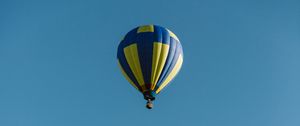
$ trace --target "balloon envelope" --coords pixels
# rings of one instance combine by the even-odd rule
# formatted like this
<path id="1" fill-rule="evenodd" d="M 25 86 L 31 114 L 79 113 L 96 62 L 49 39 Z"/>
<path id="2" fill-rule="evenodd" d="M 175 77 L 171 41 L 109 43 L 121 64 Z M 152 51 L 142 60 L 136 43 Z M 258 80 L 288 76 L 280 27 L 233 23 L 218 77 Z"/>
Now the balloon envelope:
<path id="1" fill-rule="evenodd" d="M 124 38 L 120 43 L 118 49 L 117 57 L 118 59 L 118 63 L 123 74 L 130 83 L 139 91 L 144 94 L 145 99 L 149 99 L 154 100 L 156 94 L 160 93 L 169 83 L 176 75 L 179 71 L 182 65 L 183 61 L 183 52 L 182 47 L 179 40 L 175 34 L 169 30 L 160 26 L 154 25 L 146 25 L 135 28 L 126 34 Z"/>

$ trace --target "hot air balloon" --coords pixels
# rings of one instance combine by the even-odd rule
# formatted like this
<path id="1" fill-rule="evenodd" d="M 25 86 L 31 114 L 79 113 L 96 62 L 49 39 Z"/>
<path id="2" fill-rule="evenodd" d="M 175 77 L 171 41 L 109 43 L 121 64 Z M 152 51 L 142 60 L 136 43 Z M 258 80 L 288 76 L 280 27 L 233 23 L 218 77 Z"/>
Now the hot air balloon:
<path id="1" fill-rule="evenodd" d="M 143 25 L 145 26 L 140 26 L 128 32 L 119 45 L 117 54 L 118 64 L 123 74 L 130 84 L 143 94 L 144 98 L 147 102 L 146 107 L 150 110 L 153 106 L 152 101 L 155 100 L 155 96 L 161 92 L 177 74 L 182 66 L 183 60 L 183 52 L 182 47 L 179 40 L 175 34 L 169 30 L 163 27 L 155 25 Z"/>

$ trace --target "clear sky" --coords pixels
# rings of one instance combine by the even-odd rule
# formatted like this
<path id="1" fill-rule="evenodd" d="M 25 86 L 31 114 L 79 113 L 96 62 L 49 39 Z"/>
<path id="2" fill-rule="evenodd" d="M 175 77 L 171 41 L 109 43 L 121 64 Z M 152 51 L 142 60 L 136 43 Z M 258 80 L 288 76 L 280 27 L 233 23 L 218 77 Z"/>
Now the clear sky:
<path id="1" fill-rule="evenodd" d="M 300 0 L 151 0 L 106 0 L 26 0 L 22 1 L 8 0 L 0 0 L 0 126 L 297 126 L 300 126 Z M 144 24 L 157 24 L 171 29 L 180 39 L 184 50 L 184 62 L 181 71 L 177 77 L 157 98 L 153 110 L 147 110 L 142 95 L 131 86 L 123 77 L 117 65 L 116 54 L 118 45 L 121 39 L 128 31 L 137 26 Z"/>

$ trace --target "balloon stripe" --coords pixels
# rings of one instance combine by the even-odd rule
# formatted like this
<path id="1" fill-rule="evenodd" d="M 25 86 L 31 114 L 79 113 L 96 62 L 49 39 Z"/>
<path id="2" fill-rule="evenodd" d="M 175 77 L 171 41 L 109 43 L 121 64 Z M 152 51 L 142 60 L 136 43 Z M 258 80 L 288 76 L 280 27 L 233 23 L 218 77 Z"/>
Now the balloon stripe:
<path id="1" fill-rule="evenodd" d="M 174 68 L 170 73 L 166 79 L 156 91 L 157 95 L 172 79 L 177 75 L 177 74 L 179 71 L 182 65 L 183 61 L 183 56 L 180 54 L 178 59 Z"/>
<path id="2" fill-rule="evenodd" d="M 151 87 L 151 90 L 155 90 L 154 89 L 161 74 L 163 68 L 165 64 L 166 60 L 169 50 L 169 45 L 156 42 L 154 42 L 153 45 L 154 45 L 153 52 L 153 59 L 152 68 L 152 72 L 151 81 L 152 79 L 151 85 L 152 83 Z"/>
<path id="3" fill-rule="evenodd" d="M 138 84 L 138 82 L 133 73 L 133 72 L 130 67 L 126 59 L 125 55 L 123 51 L 124 45 L 124 43 L 121 43 L 118 48 L 118 55 L 117 53 L 118 60 L 120 63 L 120 64 L 124 70 L 124 71 L 133 82 L 138 87 L 139 91 L 142 91 L 142 87 Z"/>
<path id="4" fill-rule="evenodd" d="M 153 44 L 155 33 L 153 32 L 144 32 L 142 33 L 138 33 L 136 40 L 138 48 L 139 58 L 142 71 L 146 88 L 146 89 L 150 89 L 151 87 L 151 79 L 152 61 Z"/>
<path id="5" fill-rule="evenodd" d="M 164 68 L 162 73 L 163 73 L 158 82 L 155 88 L 156 91 L 158 88 L 170 73 L 171 71 L 174 67 L 178 58 L 180 53 L 179 48 L 180 50 L 179 46 L 180 48 L 180 43 L 179 43 L 175 41 L 173 40 L 175 39 L 171 39 L 170 46 L 171 46 L 169 50 L 170 50 L 169 54 L 167 58 L 167 62 Z"/>
<path id="6" fill-rule="evenodd" d="M 141 69 L 139 61 L 139 58 L 137 48 L 137 44 L 131 44 L 133 45 L 129 45 L 129 46 L 124 48 L 124 50 L 125 56 L 130 67 L 133 72 L 133 73 L 139 84 L 142 88 L 142 91 L 145 91 L 145 85 L 142 72 Z"/>
<path id="7" fill-rule="evenodd" d="M 142 71 L 140 64 L 138 51 L 137 46 L 137 44 L 135 44 L 135 47 L 134 45 L 131 49 L 130 47 L 131 51 L 131 55 L 133 58 L 134 65 L 137 72 L 137 77 L 140 81 L 140 83 L 139 83 L 142 88 L 143 92 L 146 90 L 145 83 Z"/>
<path id="8" fill-rule="evenodd" d="M 151 87 L 151 89 L 154 83 L 155 85 L 155 80 L 157 68 L 159 62 L 159 58 L 161 51 L 160 53 L 161 49 L 161 46 L 159 44 L 155 44 L 154 42 L 153 46 L 154 44 L 153 49 L 152 64 L 151 80 L 151 85 L 152 83 Z"/>
<path id="9" fill-rule="evenodd" d="M 160 55 L 159 64 L 157 68 L 158 70 L 156 74 L 157 74 L 156 79 L 154 84 L 156 84 L 160 76 L 162 70 L 165 64 L 166 59 L 168 55 L 169 49 L 169 45 L 164 44 L 160 44 L 162 45 L 162 49 L 161 47 L 162 50 Z"/>

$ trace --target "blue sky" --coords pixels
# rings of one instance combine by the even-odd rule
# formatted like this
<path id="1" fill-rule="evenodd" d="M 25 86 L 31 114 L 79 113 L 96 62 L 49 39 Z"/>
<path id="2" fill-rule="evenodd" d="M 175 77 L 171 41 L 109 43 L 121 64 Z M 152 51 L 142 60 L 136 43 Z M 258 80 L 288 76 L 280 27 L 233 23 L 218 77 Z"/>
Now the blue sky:
<path id="1" fill-rule="evenodd" d="M 128 0 L 124 1 L 110 0 L 35 0 L 18 1 L 10 0 L 1 0 L 0 5 L 0 126 L 7 126 L 143 126 L 164 125 L 181 126 L 185 125 L 192 126 L 300 126 L 300 11 L 300 0 L 154 0 Z M 158 96 L 153 110 L 145 110 L 145 102 L 143 98 L 123 77 L 117 65 L 116 55 L 119 42 L 126 32 L 139 25 L 145 24 L 157 24 L 171 29 L 180 38 L 184 51 L 184 63 L 180 73 L 167 89 Z"/>

